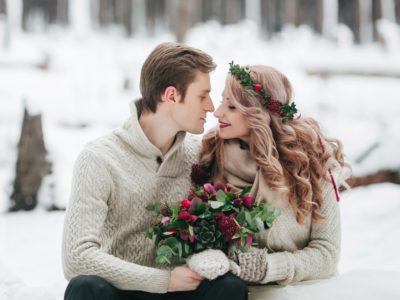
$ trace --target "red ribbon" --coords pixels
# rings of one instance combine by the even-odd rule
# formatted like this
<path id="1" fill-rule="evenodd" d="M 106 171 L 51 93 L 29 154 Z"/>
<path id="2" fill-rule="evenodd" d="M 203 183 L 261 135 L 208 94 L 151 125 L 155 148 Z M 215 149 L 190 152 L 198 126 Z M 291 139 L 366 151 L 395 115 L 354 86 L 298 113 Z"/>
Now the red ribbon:
<path id="1" fill-rule="evenodd" d="M 331 181 L 335 192 L 337 202 L 341 201 L 340 200 L 340 196 L 337 187 L 336 183 L 332 174 L 332 172 L 330 168 L 329 170 L 328 170 Z M 325 149 L 320 136 L 318 134 L 318 138 L 319 144 L 321 148 L 323 153 L 325 152 Z"/>

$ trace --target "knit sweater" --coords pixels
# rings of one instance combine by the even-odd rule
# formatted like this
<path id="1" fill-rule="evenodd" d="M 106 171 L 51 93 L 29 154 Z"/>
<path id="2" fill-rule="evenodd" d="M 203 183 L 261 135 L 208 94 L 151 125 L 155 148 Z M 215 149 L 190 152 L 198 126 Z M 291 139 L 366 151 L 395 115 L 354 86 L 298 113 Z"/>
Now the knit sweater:
<path id="1" fill-rule="evenodd" d="M 216 180 L 221 180 L 230 184 L 234 190 L 239 190 L 250 184 L 254 184 L 250 194 L 255 197 L 257 201 L 264 201 L 272 207 L 277 207 L 281 208 L 281 213 L 272 225 L 271 229 L 261 232 L 257 237 L 259 250 L 249 253 L 239 254 L 239 259 L 241 272 L 240 276 L 245 280 L 257 278 L 254 282 L 263 284 L 273 282 L 284 284 L 306 280 L 326 278 L 336 273 L 340 250 L 340 239 L 341 235 L 339 206 L 336 199 L 332 182 L 326 181 L 322 182 L 323 204 L 320 211 L 326 216 L 324 220 L 316 221 L 312 220 L 311 214 L 306 217 L 304 224 L 299 224 L 296 220 L 295 211 L 288 201 L 279 194 L 271 190 L 266 184 L 256 163 L 251 157 L 249 151 L 241 148 L 237 141 L 233 140 L 225 143 L 223 178 L 212 178 Z M 349 175 L 349 170 L 337 167 L 335 174 L 336 182 L 339 187 Z M 201 270 L 200 266 L 191 266 L 195 270 Z M 221 260 L 221 266 L 226 264 L 225 260 Z M 204 257 L 203 262 L 210 257 Z M 213 253 L 206 253 L 207 256 Z"/>
<path id="2" fill-rule="evenodd" d="M 130 119 L 120 128 L 108 135 L 89 143 L 79 155 L 74 167 L 70 201 L 67 209 L 64 226 L 62 252 L 64 274 L 68 280 L 78 275 L 96 275 L 102 277 L 119 289 L 128 290 L 138 290 L 156 293 L 165 293 L 168 289 L 171 271 L 155 268 L 154 263 L 155 248 L 154 242 L 145 237 L 152 215 L 145 209 L 148 205 L 160 201 L 168 203 L 176 202 L 184 198 L 189 190 L 191 165 L 195 162 L 198 152 L 198 145 L 194 138 L 185 138 L 185 133 L 179 132 L 171 149 L 163 156 L 160 150 L 149 141 L 138 122 L 136 107 L 132 101 Z"/>

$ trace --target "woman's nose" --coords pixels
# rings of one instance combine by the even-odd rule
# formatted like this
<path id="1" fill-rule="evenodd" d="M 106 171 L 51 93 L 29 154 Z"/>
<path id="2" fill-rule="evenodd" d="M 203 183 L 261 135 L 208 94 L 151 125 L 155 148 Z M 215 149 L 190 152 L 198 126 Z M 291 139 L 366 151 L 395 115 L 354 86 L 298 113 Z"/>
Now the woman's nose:
<path id="1" fill-rule="evenodd" d="M 222 114 L 221 105 L 217 107 L 218 108 L 214 111 L 214 115 L 217 119 L 218 118 L 222 117 Z"/>

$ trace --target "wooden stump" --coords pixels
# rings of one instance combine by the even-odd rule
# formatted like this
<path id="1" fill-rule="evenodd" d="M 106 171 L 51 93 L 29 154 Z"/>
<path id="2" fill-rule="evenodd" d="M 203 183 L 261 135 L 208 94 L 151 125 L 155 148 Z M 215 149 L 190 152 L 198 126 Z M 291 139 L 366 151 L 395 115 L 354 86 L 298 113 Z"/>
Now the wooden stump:
<path id="1" fill-rule="evenodd" d="M 11 211 L 26 210 L 32 210 L 37 204 L 37 196 L 43 177 L 51 172 L 51 165 L 46 159 L 46 151 L 43 138 L 41 115 L 30 115 L 25 107 L 21 134 L 18 146 L 18 156 L 16 166 L 16 177 L 14 181 L 14 188 L 11 197 L 12 205 L 9 210 Z"/>

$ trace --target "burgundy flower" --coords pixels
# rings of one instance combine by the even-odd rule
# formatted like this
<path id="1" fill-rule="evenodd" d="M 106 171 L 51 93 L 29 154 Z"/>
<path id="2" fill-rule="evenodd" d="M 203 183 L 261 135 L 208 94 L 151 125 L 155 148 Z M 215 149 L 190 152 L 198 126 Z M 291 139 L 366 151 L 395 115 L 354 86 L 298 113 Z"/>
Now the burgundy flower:
<path id="1" fill-rule="evenodd" d="M 178 214 L 177 219 L 180 220 L 184 220 L 189 222 L 193 222 L 197 220 L 197 216 L 191 215 L 185 210 L 183 211 L 182 211 Z"/>
<path id="2" fill-rule="evenodd" d="M 253 241 L 253 236 L 252 234 L 248 234 L 250 235 L 246 236 L 245 243 L 248 245 L 252 245 Z"/>
<path id="3" fill-rule="evenodd" d="M 214 185 L 214 187 L 216 191 L 221 190 L 226 193 L 227 192 L 229 192 L 231 190 L 231 186 L 230 188 L 229 184 L 225 184 L 220 182 L 216 182 Z"/>
<path id="4" fill-rule="evenodd" d="M 191 201 L 192 201 L 192 199 L 196 197 L 196 196 L 195 192 L 193 188 L 191 188 L 189 192 L 188 200 Z"/>
<path id="5" fill-rule="evenodd" d="M 234 207 L 240 208 L 241 206 L 242 201 L 239 199 L 235 199 L 233 202 L 233 206 L 236 206 Z"/>
<path id="6" fill-rule="evenodd" d="M 212 184 L 208 183 L 206 184 L 204 184 L 203 187 L 205 192 L 212 196 L 215 196 L 216 194 L 216 190 Z"/>
<path id="7" fill-rule="evenodd" d="M 234 215 L 232 214 L 228 216 L 223 214 L 219 216 L 219 227 L 224 234 L 228 242 L 232 240 L 234 234 L 240 231 L 240 228 L 234 219 Z"/>
<path id="8" fill-rule="evenodd" d="M 202 184 L 206 183 L 209 179 L 210 177 L 210 173 L 206 163 L 201 165 L 199 164 L 193 164 L 192 166 L 191 177 L 192 181 L 197 184 Z"/>
<path id="9" fill-rule="evenodd" d="M 250 208 L 253 206 L 254 202 L 254 198 L 251 196 L 243 196 L 245 197 L 241 197 L 242 202 L 245 207 Z"/>
<path id="10" fill-rule="evenodd" d="M 183 199 L 185 200 L 182 200 L 179 207 L 181 210 L 184 209 L 190 209 L 191 205 L 190 201 L 187 199 Z"/>
<path id="11" fill-rule="evenodd" d="M 261 84 L 257 84 L 259 83 L 253 85 L 253 90 L 258 93 L 262 90 L 262 88 Z"/>
<path id="12" fill-rule="evenodd" d="M 176 228 L 172 227 L 171 228 L 167 228 L 167 230 L 165 231 L 174 233 L 178 230 Z"/>
<path id="13" fill-rule="evenodd" d="M 179 231 L 179 235 L 181 239 L 186 241 L 189 240 L 189 233 L 184 229 L 180 229 Z"/>
<path id="14" fill-rule="evenodd" d="M 271 99 L 268 103 L 267 106 L 268 110 L 270 110 L 270 111 L 278 114 L 281 115 L 280 109 L 281 103 L 279 101 Z"/>

